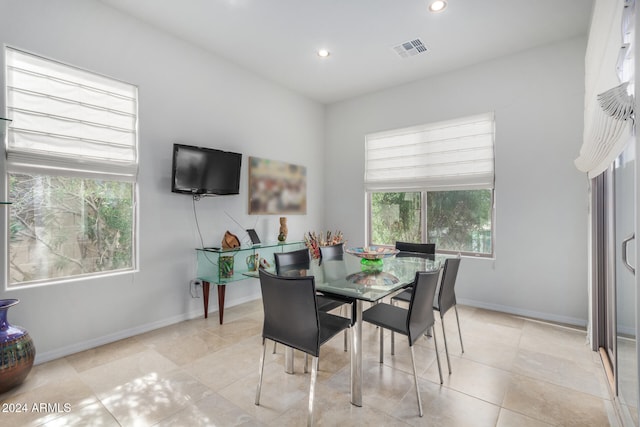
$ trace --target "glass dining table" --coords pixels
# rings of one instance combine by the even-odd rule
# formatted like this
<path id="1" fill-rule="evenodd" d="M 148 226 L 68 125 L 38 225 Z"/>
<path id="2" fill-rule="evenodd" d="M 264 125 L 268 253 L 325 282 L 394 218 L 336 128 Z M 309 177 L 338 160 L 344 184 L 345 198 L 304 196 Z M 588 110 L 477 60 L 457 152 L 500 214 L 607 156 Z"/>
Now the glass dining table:
<path id="1" fill-rule="evenodd" d="M 282 275 L 309 275 L 314 276 L 316 291 L 329 296 L 335 296 L 340 299 L 353 301 L 352 317 L 353 321 L 351 347 L 351 403 L 356 406 L 362 406 L 362 381 L 363 377 L 362 350 L 362 322 L 363 302 L 375 303 L 412 283 L 417 271 L 435 271 L 440 269 L 447 257 L 443 255 L 430 255 L 402 253 L 394 257 L 386 258 L 380 262 L 373 265 L 366 265 L 361 262 L 361 258 L 346 253 L 336 259 L 324 260 L 312 260 L 307 267 L 290 269 Z M 285 353 L 285 371 L 293 374 L 293 350 L 288 347 Z M 257 272 L 248 274 L 257 278 Z"/>

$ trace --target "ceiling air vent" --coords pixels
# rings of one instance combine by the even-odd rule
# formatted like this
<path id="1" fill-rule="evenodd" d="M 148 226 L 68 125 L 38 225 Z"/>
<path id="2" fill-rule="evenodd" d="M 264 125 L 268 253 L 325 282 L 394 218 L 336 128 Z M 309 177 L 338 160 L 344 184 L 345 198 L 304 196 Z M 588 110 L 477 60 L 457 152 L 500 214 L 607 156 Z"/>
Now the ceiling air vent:
<path id="1" fill-rule="evenodd" d="M 427 48 L 420 39 L 416 38 L 416 39 L 405 42 L 395 46 L 393 46 L 393 50 L 402 58 L 406 58 L 427 52 Z"/>

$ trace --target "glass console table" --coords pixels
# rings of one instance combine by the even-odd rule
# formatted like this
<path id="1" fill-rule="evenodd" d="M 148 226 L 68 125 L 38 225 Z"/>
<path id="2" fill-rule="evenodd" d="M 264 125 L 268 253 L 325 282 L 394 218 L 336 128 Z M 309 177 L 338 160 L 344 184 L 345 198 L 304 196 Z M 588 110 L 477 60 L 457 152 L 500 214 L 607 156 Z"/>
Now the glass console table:
<path id="1" fill-rule="evenodd" d="M 251 278 L 244 273 L 251 271 L 257 271 L 260 262 L 263 258 L 270 266 L 274 266 L 274 253 L 287 252 L 305 248 L 304 241 L 293 241 L 291 242 L 268 242 L 250 246 L 243 246 L 232 249 L 224 249 L 212 247 L 208 248 L 197 248 L 197 278 L 202 282 L 204 310 L 204 317 L 208 318 L 208 311 L 210 287 L 211 283 L 217 284 L 218 295 L 219 323 L 223 323 L 226 284 Z"/>

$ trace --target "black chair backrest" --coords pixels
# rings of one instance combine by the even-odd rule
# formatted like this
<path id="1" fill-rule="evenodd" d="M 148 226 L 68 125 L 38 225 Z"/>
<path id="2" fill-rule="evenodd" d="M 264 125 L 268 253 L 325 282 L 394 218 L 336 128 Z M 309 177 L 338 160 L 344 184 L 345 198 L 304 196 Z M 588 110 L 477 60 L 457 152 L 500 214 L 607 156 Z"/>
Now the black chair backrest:
<path id="1" fill-rule="evenodd" d="M 269 339 L 318 357 L 320 345 L 320 330 L 315 288 L 314 276 L 292 278 L 277 276 L 260 269 L 259 273 L 264 313 L 263 338 Z"/>
<path id="2" fill-rule="evenodd" d="M 456 305 L 456 299 L 454 289 L 458 272 L 461 259 L 459 258 L 450 258 L 445 261 L 438 298 L 438 308 L 442 317 L 450 308 Z"/>
<path id="3" fill-rule="evenodd" d="M 407 330 L 410 332 L 408 337 L 411 345 L 427 331 L 435 322 L 435 318 L 433 312 L 433 304 L 439 276 L 439 271 L 433 272 L 417 272 L 414 284 L 411 290 L 412 294 L 408 310 L 407 321 Z"/>
<path id="4" fill-rule="evenodd" d="M 320 251 L 322 260 L 342 260 L 344 253 L 343 242 L 338 244 L 329 246 L 321 246 Z"/>
<path id="5" fill-rule="evenodd" d="M 413 243 L 397 241 L 395 246 L 400 252 L 399 256 L 401 256 L 405 253 L 416 253 L 430 255 L 435 255 L 436 247 L 435 243 Z"/>
<path id="6" fill-rule="evenodd" d="M 275 264 L 277 274 L 282 274 L 292 270 L 309 269 L 310 265 L 310 259 L 309 250 L 306 248 L 304 249 L 288 252 L 274 254 Z"/>

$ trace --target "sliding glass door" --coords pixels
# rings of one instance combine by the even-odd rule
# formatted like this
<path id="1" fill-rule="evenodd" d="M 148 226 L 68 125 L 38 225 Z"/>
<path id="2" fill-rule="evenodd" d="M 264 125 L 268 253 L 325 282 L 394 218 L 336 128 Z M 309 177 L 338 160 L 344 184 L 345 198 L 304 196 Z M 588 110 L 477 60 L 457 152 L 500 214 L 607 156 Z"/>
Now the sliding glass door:
<path id="1" fill-rule="evenodd" d="M 623 414 L 637 421 L 638 391 L 636 332 L 636 287 L 635 270 L 636 264 L 635 243 L 635 143 L 629 143 L 624 151 L 616 160 L 612 168 L 614 220 L 613 245 L 613 286 L 609 286 L 615 291 L 615 307 L 613 311 L 616 317 L 611 319 L 615 323 L 615 334 L 611 338 L 615 353 L 615 375 L 617 386 L 617 393 Z"/>
<path id="2" fill-rule="evenodd" d="M 594 332 L 594 350 L 599 347 L 612 391 L 616 397 L 615 402 L 623 421 L 623 425 L 637 425 L 638 413 L 638 362 L 636 317 L 637 303 L 635 268 L 637 260 L 635 247 L 636 209 L 636 166 L 635 141 L 632 140 L 625 149 L 605 172 L 592 181 L 593 258 Z"/>

